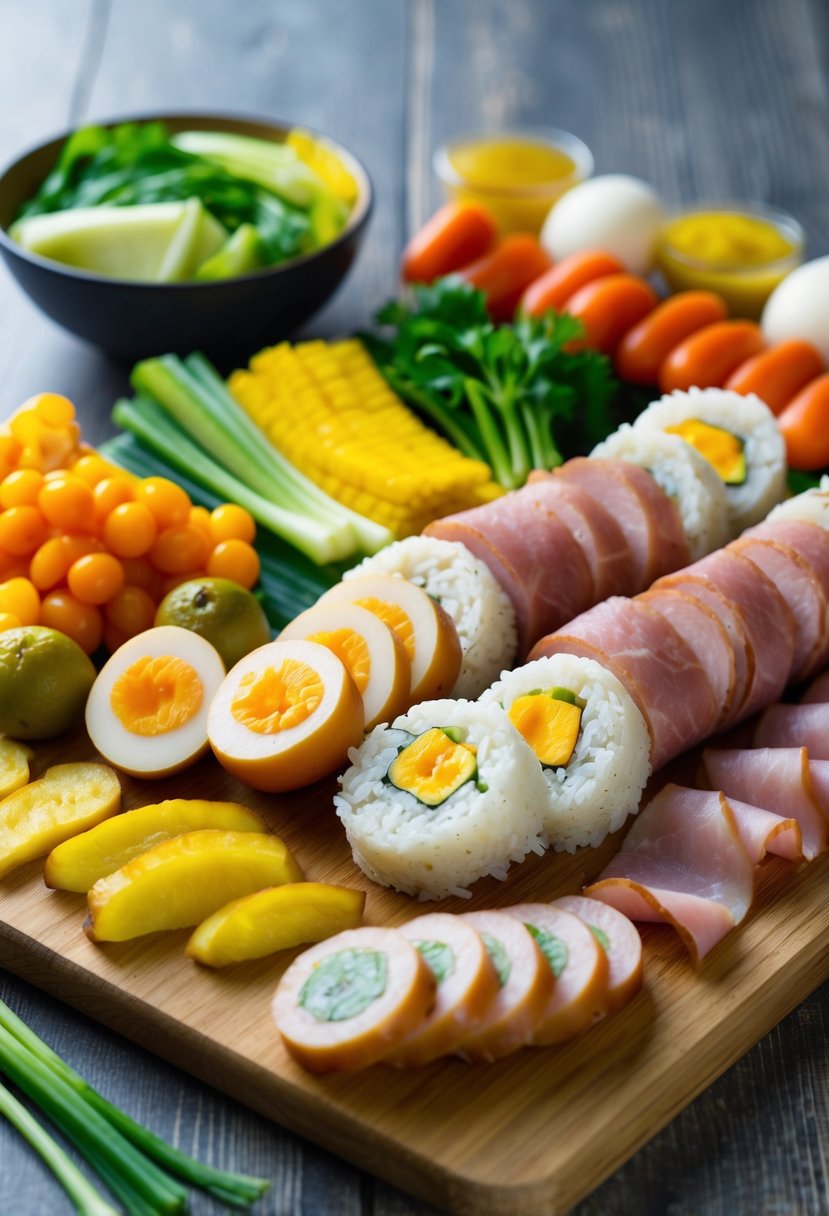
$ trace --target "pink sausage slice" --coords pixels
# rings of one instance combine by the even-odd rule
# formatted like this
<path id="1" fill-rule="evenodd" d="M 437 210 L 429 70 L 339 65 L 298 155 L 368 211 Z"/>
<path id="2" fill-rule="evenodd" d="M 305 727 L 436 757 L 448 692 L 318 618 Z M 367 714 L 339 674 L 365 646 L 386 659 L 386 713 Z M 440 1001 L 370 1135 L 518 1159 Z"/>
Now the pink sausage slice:
<path id="1" fill-rule="evenodd" d="M 416 918 L 398 929 L 420 951 L 435 976 L 437 989 L 434 1005 L 425 1019 L 406 1039 L 387 1056 L 385 1062 L 401 1067 L 428 1063 L 455 1050 L 465 1037 L 474 1031 L 488 1011 L 500 988 L 498 975 L 480 936 L 471 925 L 460 917 L 446 913 L 433 913 Z"/>
<path id="2" fill-rule="evenodd" d="M 795 623 L 794 653 L 790 678 L 796 680 L 805 678 L 820 665 L 826 651 L 829 626 L 827 598 L 813 568 L 792 548 L 773 540 L 744 536 L 729 546 L 734 552 L 746 557 L 761 569 L 774 584 L 788 605 Z"/>
<path id="3" fill-rule="evenodd" d="M 736 684 L 736 667 L 733 647 L 722 621 L 706 604 L 678 588 L 658 588 L 645 593 L 641 598 L 642 602 L 665 618 L 677 631 L 692 650 L 707 673 L 715 699 L 720 708 L 717 727 L 722 726 L 732 709 Z"/>
<path id="4" fill-rule="evenodd" d="M 743 536 L 753 538 L 773 540 L 794 550 L 804 562 L 809 565 L 820 585 L 829 604 L 829 532 L 817 524 L 796 520 L 780 519 L 765 522 L 749 530 Z M 818 666 L 829 660 L 829 634 L 826 647 L 819 661 Z"/>
<path id="5" fill-rule="evenodd" d="M 553 986 L 552 974 L 541 951 L 527 929 L 503 911 L 481 911 L 463 914 L 461 918 L 479 933 L 499 977 L 500 988 L 480 1023 L 456 1048 L 456 1054 L 471 1062 L 497 1060 L 533 1042 L 536 1029 L 547 1005 Z"/>
<path id="6" fill-rule="evenodd" d="M 529 660 L 556 653 L 567 653 L 595 659 L 610 670 L 623 684 L 644 716 L 652 738 L 652 766 L 656 769 L 712 733 L 721 714 L 707 672 L 691 649 L 667 619 L 648 607 L 643 597 L 630 600 L 616 597 L 598 605 L 574 620 L 562 631 L 551 634 L 534 647 Z"/>
<path id="7" fill-rule="evenodd" d="M 607 999 L 608 1013 L 612 1014 L 628 1004 L 641 988 L 643 975 L 641 936 L 630 919 L 609 905 L 584 896 L 566 896 L 554 900 L 551 906 L 577 916 L 594 934 L 607 955 L 608 969 L 608 984 Z"/>
<path id="8" fill-rule="evenodd" d="M 379 1061 L 400 1044 L 425 1018 L 435 998 L 435 978 L 420 953 L 402 933 L 394 929 L 364 926 L 329 938 L 299 955 L 285 972 L 277 988 L 272 1007 L 273 1018 L 289 1053 L 305 1068 L 316 1073 L 359 1069 Z"/>
<path id="9" fill-rule="evenodd" d="M 639 589 L 633 585 L 630 548 L 622 530 L 611 514 L 580 486 L 563 478 L 549 476 L 544 484 L 544 492 L 549 494 L 555 510 L 570 528 L 585 554 L 593 576 L 594 593 L 590 604 L 600 602 L 612 595 L 629 594 Z"/>
<path id="10" fill-rule="evenodd" d="M 535 1045 L 548 1045 L 564 1041 L 576 1036 L 606 1014 L 608 1009 L 608 959 L 594 935 L 579 918 L 550 904 L 528 903 L 504 909 L 508 914 L 523 923 L 535 938 L 547 961 L 554 976 L 553 990 L 534 1036 Z"/>

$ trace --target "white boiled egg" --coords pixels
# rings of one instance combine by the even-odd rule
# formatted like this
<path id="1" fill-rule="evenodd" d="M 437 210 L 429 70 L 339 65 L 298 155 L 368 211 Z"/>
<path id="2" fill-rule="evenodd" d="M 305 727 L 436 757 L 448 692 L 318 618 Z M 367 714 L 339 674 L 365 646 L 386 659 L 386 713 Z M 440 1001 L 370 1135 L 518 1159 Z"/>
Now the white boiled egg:
<path id="1" fill-rule="evenodd" d="M 108 660 L 93 685 L 86 706 L 86 728 L 95 747 L 109 763 L 135 776 L 160 777 L 177 771 L 196 761 L 208 748 L 207 721 L 211 701 L 225 678 L 225 668 L 216 649 L 198 634 L 176 626 L 161 626 L 146 631 L 125 642 Z"/>
<path id="2" fill-rule="evenodd" d="M 646 182 L 628 175 L 608 174 L 589 179 L 567 191 L 554 205 L 546 219 L 541 234 L 541 243 L 555 262 L 580 251 L 599 250 L 615 255 L 631 273 L 646 275 L 653 269 L 658 235 L 665 221 L 665 214 L 658 195 Z"/>
<path id="3" fill-rule="evenodd" d="M 829 256 L 824 256 L 805 263 L 794 270 L 781 281 L 771 294 L 765 306 L 761 320 L 763 334 L 769 344 L 793 338 L 804 339 L 811 342 L 820 352 L 825 362 L 829 365 Z"/>

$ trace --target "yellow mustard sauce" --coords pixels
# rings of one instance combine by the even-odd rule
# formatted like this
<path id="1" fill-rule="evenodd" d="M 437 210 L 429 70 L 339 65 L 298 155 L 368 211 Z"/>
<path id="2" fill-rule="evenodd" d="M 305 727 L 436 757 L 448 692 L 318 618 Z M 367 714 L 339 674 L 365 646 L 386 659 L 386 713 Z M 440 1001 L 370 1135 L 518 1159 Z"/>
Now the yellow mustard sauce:
<path id="1" fill-rule="evenodd" d="M 567 189 L 578 181 L 580 176 L 576 161 L 564 150 L 541 140 L 509 136 L 465 140 L 447 148 L 447 157 L 456 180 L 444 183 L 452 197 L 473 200 L 488 206 L 502 231 L 539 231 L 553 202 Z"/>
<path id="2" fill-rule="evenodd" d="M 669 285 L 675 290 L 701 289 L 721 294 L 733 315 L 758 318 L 766 300 L 776 286 L 802 259 L 802 243 L 771 218 L 728 210 L 710 210 L 689 213 L 670 222 L 662 232 L 658 252 L 658 263 Z"/>

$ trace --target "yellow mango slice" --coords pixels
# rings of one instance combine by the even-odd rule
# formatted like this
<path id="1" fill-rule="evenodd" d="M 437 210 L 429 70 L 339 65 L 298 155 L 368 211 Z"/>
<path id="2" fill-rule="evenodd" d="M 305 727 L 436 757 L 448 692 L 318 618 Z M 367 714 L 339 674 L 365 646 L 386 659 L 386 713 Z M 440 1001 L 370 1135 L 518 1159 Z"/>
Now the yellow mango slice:
<path id="1" fill-rule="evenodd" d="M 278 951 L 321 940 L 360 925 L 365 902 L 365 892 L 323 883 L 304 882 L 289 884 L 261 891 L 237 900 L 220 909 L 198 926 L 188 942 L 185 953 L 200 962 L 215 967 L 266 956 Z"/>
<path id="2" fill-rule="evenodd" d="M 116 812 L 120 806 L 121 788 L 115 772 L 107 766 L 95 763 L 69 763 L 50 767 L 40 779 L 18 789 L 0 801 L 0 877 L 4 876 L 20 864 L 42 856 L 64 840 L 95 825 Z"/>
<path id="3" fill-rule="evenodd" d="M 569 701 L 562 700 L 543 692 L 520 696 L 509 706 L 508 715 L 513 724 L 535 753 L 541 764 L 551 767 L 564 767 L 569 763 L 577 742 L 581 726 L 582 708 Z"/>
<path id="4" fill-rule="evenodd" d="M 29 762 L 33 756 L 32 750 L 20 743 L 4 737 L 0 742 L 0 799 L 29 783 Z"/>
<path id="5" fill-rule="evenodd" d="M 44 875 L 46 885 L 51 888 L 85 893 L 100 879 L 119 869 L 134 858 L 167 839 L 196 830 L 210 829 L 265 833 L 268 827 L 257 814 L 236 802 L 216 802 L 200 799 L 171 799 L 123 813 L 57 846 L 47 858 Z"/>
<path id="6" fill-rule="evenodd" d="M 97 881 L 88 893 L 89 916 L 83 928 L 93 941 L 124 941 L 153 932 L 195 926 L 227 903 L 264 888 L 302 880 L 302 873 L 292 854 L 277 836 L 248 832 L 205 830 L 183 834 L 160 843 L 111 874 Z"/>
<path id="7" fill-rule="evenodd" d="M 477 775 L 477 762 L 475 749 L 454 738 L 453 728 L 444 729 L 436 727 L 428 730 L 416 738 L 413 743 L 402 749 L 388 770 L 388 780 L 395 787 L 410 793 L 426 806 L 437 807 L 465 783 Z"/>

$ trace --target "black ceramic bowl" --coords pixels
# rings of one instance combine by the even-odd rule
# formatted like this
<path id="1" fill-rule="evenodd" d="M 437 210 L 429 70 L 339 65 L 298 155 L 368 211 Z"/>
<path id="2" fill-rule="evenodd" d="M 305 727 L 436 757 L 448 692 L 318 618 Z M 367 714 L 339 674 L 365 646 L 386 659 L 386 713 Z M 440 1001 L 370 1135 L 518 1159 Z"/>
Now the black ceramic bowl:
<path id="1" fill-rule="evenodd" d="M 33 302 L 56 323 L 113 355 L 131 360 L 166 352 L 186 353 L 197 349 L 219 358 L 239 352 L 250 352 L 287 336 L 327 302 L 348 272 L 364 235 L 373 200 L 371 181 L 363 165 L 341 145 L 329 140 L 356 180 L 360 191 L 345 230 L 334 242 L 310 254 L 238 278 L 206 283 L 193 282 L 158 284 L 120 280 L 89 273 L 28 253 L 6 234 L 22 203 L 35 193 L 55 163 L 68 132 L 23 154 L 0 174 L 0 251 L 14 277 Z M 291 125 L 226 116 L 191 114 L 155 114 L 130 117 L 129 121 L 163 120 L 172 132 L 193 129 L 224 131 L 281 142 Z"/>

